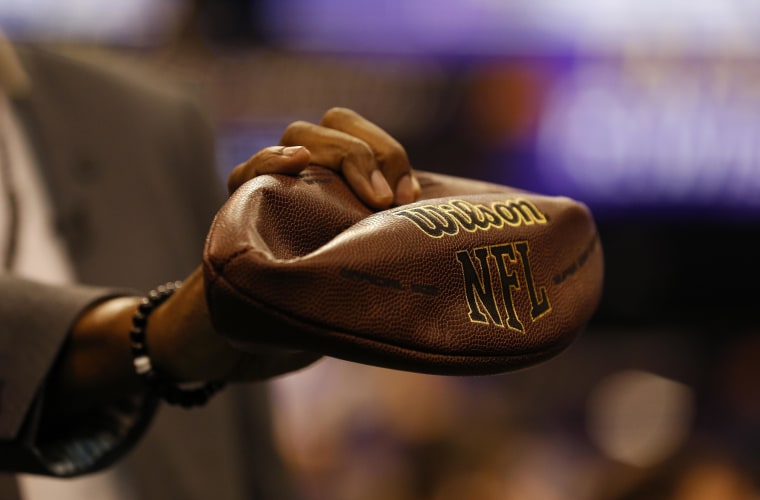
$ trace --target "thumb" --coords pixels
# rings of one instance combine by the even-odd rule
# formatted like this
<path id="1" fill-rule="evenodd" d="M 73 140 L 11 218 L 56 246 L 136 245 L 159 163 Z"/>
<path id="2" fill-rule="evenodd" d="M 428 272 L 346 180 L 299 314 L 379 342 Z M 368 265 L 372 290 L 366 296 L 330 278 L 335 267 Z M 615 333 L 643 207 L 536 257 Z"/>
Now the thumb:
<path id="1" fill-rule="evenodd" d="M 311 155 L 308 149 L 302 146 L 270 146 L 259 151 L 247 160 L 234 168 L 228 178 L 228 190 L 230 194 L 247 181 L 257 176 L 265 174 L 296 174 L 305 168 L 309 163 Z"/>

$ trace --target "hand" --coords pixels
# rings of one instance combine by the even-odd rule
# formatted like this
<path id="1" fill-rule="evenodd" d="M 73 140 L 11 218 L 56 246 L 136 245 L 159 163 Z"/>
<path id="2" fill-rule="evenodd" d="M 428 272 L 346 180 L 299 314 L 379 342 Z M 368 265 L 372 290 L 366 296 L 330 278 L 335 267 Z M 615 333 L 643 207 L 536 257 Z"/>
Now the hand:
<path id="1" fill-rule="evenodd" d="M 245 182 L 259 175 L 271 173 L 295 174 L 310 164 L 317 164 L 340 172 L 361 199 L 370 206 L 380 209 L 396 204 L 410 203 L 418 197 L 420 190 L 403 147 L 384 130 L 352 111 L 344 108 L 333 108 L 326 113 L 319 125 L 299 121 L 287 126 L 280 145 L 263 149 L 233 170 L 227 181 L 230 194 Z M 153 334 L 149 328 L 148 336 L 161 338 L 153 350 L 156 364 L 179 380 L 245 380 L 267 378 L 306 366 L 321 356 L 309 353 L 263 347 L 257 352 L 235 350 L 220 336 L 213 331 L 206 306 L 202 274 L 199 268 L 167 302 L 155 312 Z M 189 342 L 192 333 L 196 341 Z"/>
<path id="2" fill-rule="evenodd" d="M 332 108 L 323 117 L 319 125 L 301 121 L 294 122 L 287 127 L 278 146 L 263 149 L 233 170 L 227 182 L 230 194 L 248 180 L 261 174 L 276 173 L 296 174 L 309 164 L 324 166 L 341 173 L 360 199 L 371 207 L 378 209 L 388 209 L 392 204 L 401 205 L 415 201 L 420 193 L 420 187 L 411 167 L 404 149 L 395 139 L 382 129 L 353 111 L 343 108 Z"/>
<path id="3" fill-rule="evenodd" d="M 360 199 L 372 207 L 382 209 L 412 202 L 419 196 L 420 188 L 402 146 L 383 130 L 354 112 L 343 108 L 333 108 L 326 113 L 319 125 L 298 121 L 287 127 L 279 145 L 263 149 L 233 170 L 228 181 L 230 193 L 255 176 L 271 173 L 295 174 L 310 164 L 318 164 L 341 173 Z M 154 366 L 174 381 L 228 380 L 233 381 L 264 379 L 307 366 L 321 356 L 316 354 L 263 347 L 257 352 L 239 352 L 212 328 L 206 303 L 202 271 L 199 266 L 185 281 L 183 286 L 151 315 L 146 333 L 147 343 Z M 134 373 L 128 334 L 139 297 L 122 297 L 100 303 L 86 311 L 74 327 L 52 380 L 51 399 L 70 411 L 93 405 L 127 391 L 141 390 L 142 382 Z"/>

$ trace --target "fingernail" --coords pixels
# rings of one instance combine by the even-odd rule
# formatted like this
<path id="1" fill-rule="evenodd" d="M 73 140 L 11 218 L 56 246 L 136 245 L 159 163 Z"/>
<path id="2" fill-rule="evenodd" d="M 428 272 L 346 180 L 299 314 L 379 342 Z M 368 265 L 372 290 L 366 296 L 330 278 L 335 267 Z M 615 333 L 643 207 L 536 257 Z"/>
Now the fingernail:
<path id="1" fill-rule="evenodd" d="M 281 150 L 281 155 L 286 156 L 290 157 L 295 155 L 299 152 L 305 148 L 302 146 L 291 146 L 289 147 L 285 147 Z"/>
<path id="2" fill-rule="evenodd" d="M 371 174 L 371 182 L 372 188 L 376 196 L 381 199 L 393 199 L 393 193 L 387 181 L 383 175 L 379 170 L 374 170 Z"/>
<path id="3" fill-rule="evenodd" d="M 415 197 L 413 182 L 410 175 L 403 175 L 399 180 L 396 187 L 396 204 L 401 205 L 413 202 Z"/>

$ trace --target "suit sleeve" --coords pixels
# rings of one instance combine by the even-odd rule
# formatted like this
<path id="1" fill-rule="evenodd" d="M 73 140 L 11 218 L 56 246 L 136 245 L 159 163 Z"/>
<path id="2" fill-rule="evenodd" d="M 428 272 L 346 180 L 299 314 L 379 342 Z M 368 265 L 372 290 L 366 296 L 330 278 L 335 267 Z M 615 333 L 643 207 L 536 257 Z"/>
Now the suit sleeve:
<path id="1" fill-rule="evenodd" d="M 0 316 L 3 320 L 0 326 L 0 470 L 64 476 L 74 475 L 102 468 L 110 464 L 137 440 L 153 413 L 157 398 L 147 394 L 124 401 L 61 427 L 55 432 L 47 432 L 39 426 L 44 400 L 45 383 L 71 328 L 83 310 L 100 300 L 127 293 L 125 291 L 83 286 L 51 286 L 0 274 Z"/>
<path id="2" fill-rule="evenodd" d="M 58 476 L 72 476 L 97 471 L 123 458 L 144 435 L 158 405 L 158 397 L 148 392 L 52 428 L 40 419 L 45 402 L 45 385 L 69 331 L 83 310 L 96 302 L 115 295 L 139 294 L 167 280 L 180 279 L 200 263 L 200 247 L 214 213 L 225 197 L 214 167 L 213 131 L 200 110 L 183 96 L 162 91 L 134 75 L 112 74 L 108 70 L 35 51 L 27 54 L 37 93 L 26 104 L 29 129 L 37 132 L 35 146 L 39 152 L 55 151 L 53 158 L 66 158 L 74 168 L 85 160 L 98 168 L 98 176 L 83 179 L 65 162 L 47 164 L 50 193 L 76 194 L 54 203 L 59 215 L 75 214 L 84 206 L 82 224 L 63 224 L 61 230 L 79 279 L 86 283 L 129 288 L 125 290 L 84 286 L 49 286 L 0 275 L 0 471 L 26 472 Z M 97 182 L 103 189 L 93 189 L 84 181 Z M 124 210 L 123 200 L 138 201 Z"/>

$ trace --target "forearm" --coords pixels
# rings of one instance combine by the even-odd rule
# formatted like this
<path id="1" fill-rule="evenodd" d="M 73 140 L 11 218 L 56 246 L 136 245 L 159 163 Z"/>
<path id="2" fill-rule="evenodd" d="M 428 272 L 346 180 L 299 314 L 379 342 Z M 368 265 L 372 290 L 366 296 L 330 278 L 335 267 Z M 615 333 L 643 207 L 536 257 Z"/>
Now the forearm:
<path id="1" fill-rule="evenodd" d="M 74 326 L 48 381 L 46 413 L 63 416 L 98 408 L 128 396 L 148 389 L 147 384 L 135 371 L 129 333 L 132 326 L 132 320 L 142 297 L 119 297 L 100 302 L 84 311 Z M 202 273 L 199 268 L 187 278 L 176 294 L 150 314 L 146 330 L 146 343 L 153 368 L 170 382 L 202 381 L 222 379 L 229 375 L 241 355 L 232 349 L 227 342 L 212 330 L 206 306 Z"/>
<path id="2" fill-rule="evenodd" d="M 85 310 L 75 324 L 48 379 L 46 409 L 48 415 L 62 416 L 99 408 L 132 394 L 146 390 L 143 381 L 136 375 L 132 361 L 129 334 L 132 317 L 140 301 L 140 297 L 117 297 L 100 302 Z"/>

